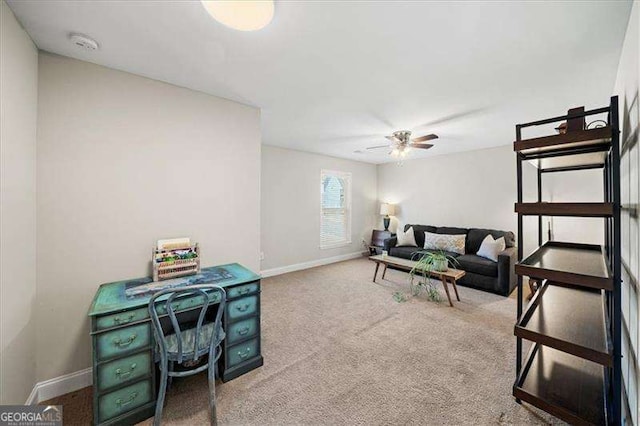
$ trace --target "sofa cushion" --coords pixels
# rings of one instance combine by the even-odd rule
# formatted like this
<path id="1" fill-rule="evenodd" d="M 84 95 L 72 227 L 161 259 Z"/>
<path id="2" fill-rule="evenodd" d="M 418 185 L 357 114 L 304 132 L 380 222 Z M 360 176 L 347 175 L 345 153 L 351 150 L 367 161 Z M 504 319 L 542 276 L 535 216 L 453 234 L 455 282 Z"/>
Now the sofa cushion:
<path id="1" fill-rule="evenodd" d="M 453 252 L 438 250 L 430 250 L 426 249 L 428 250 L 421 250 L 424 252 L 438 253 L 440 254 L 441 253 L 451 258 L 457 259 L 460 255 L 460 254 Z M 454 262 L 450 260 L 449 261 L 449 266 L 452 268 L 456 268 L 459 266 Z"/>
<path id="2" fill-rule="evenodd" d="M 421 248 L 424 246 L 425 237 L 424 239 L 424 232 L 430 232 L 435 233 L 437 228 L 433 226 L 423 225 L 405 225 L 404 230 L 405 228 L 405 232 L 409 227 L 413 227 L 417 246 Z"/>
<path id="3" fill-rule="evenodd" d="M 498 263 L 488 259 L 472 254 L 466 254 L 457 257 L 456 260 L 458 262 L 457 269 L 461 269 L 465 271 L 474 273 L 485 276 L 496 277 L 498 276 Z"/>
<path id="4" fill-rule="evenodd" d="M 392 247 L 389 251 L 389 255 L 392 256 L 399 257 L 411 260 L 414 253 L 421 249 L 417 247 L 405 246 L 398 246 L 396 247 Z"/>
<path id="5" fill-rule="evenodd" d="M 506 247 L 515 247 L 515 236 L 513 232 L 488 229 L 471 228 L 468 231 L 466 243 L 466 253 L 475 254 L 479 250 L 483 240 L 484 240 L 487 235 L 491 234 L 494 239 L 497 239 L 501 237 L 505 238 Z"/>
<path id="6" fill-rule="evenodd" d="M 441 234 L 458 235 L 462 234 L 466 234 L 468 233 L 468 229 L 467 228 L 447 227 L 438 227 L 436 231 L 436 233 Z"/>
<path id="7" fill-rule="evenodd" d="M 389 251 L 389 255 L 392 256 L 399 257 L 411 260 L 418 260 L 420 256 L 414 254 L 418 252 L 433 252 L 442 253 L 453 258 L 458 258 L 459 254 L 452 252 L 443 251 L 437 250 L 425 250 L 420 248 L 403 246 L 405 247 L 392 247 Z M 450 261 L 448 262 L 452 268 L 456 268 L 459 266 Z"/>

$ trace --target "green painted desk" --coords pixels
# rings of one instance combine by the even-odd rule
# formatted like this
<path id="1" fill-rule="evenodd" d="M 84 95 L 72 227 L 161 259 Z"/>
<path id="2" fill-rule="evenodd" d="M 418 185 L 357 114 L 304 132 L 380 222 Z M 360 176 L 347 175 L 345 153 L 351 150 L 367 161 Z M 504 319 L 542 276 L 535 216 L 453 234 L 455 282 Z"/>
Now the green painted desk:
<path id="1" fill-rule="evenodd" d="M 157 392 L 154 353 L 155 344 L 148 311 L 148 303 L 153 291 L 147 286 L 154 285 L 150 277 L 104 284 L 99 287 L 90 309 L 92 343 L 93 347 L 94 421 L 95 425 L 132 424 L 153 416 Z M 260 330 L 260 276 L 238 264 L 230 264 L 201 269 L 201 274 L 159 282 L 174 287 L 213 283 L 226 289 L 227 303 L 223 318 L 223 326 L 226 332 L 226 337 L 223 343 L 223 353 L 219 361 L 220 378 L 226 382 L 262 365 Z M 176 298 L 173 309 L 186 315 L 200 307 L 204 301 L 202 296 Z M 213 310 L 217 305 L 213 293 L 210 297 Z M 157 307 L 162 320 L 163 307 Z"/>

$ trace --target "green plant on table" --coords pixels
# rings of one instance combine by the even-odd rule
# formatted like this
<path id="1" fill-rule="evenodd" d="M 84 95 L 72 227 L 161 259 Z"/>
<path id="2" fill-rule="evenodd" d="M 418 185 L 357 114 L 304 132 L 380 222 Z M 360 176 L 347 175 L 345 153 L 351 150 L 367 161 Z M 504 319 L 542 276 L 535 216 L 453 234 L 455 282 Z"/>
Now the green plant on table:
<path id="1" fill-rule="evenodd" d="M 410 272 L 411 282 L 411 291 L 415 297 L 423 291 L 426 291 L 428 299 L 437 302 L 441 301 L 441 297 L 431 280 L 431 272 L 442 272 L 447 270 L 449 263 L 456 265 L 458 264 L 457 260 L 453 257 L 441 250 L 437 251 L 432 251 L 420 250 L 413 253 L 412 258 L 416 263 Z M 414 284 L 415 275 L 418 275 L 418 282 Z"/>

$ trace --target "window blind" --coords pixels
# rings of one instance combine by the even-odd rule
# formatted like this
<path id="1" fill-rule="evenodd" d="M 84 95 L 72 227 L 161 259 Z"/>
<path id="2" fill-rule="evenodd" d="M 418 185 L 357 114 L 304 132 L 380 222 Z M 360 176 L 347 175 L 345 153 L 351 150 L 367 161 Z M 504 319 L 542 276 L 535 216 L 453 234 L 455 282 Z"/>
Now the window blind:
<path id="1" fill-rule="evenodd" d="M 321 220 L 320 243 L 321 248 L 327 248 L 333 246 L 347 244 L 351 242 L 350 229 L 350 205 L 351 175 L 348 173 L 327 171 L 323 171 L 321 175 Z"/>

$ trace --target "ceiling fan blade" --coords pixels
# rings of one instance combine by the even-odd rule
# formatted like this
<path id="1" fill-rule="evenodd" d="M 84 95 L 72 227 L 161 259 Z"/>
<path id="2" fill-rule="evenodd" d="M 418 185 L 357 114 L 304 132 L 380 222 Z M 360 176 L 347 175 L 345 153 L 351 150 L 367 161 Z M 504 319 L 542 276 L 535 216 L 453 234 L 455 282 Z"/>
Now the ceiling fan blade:
<path id="1" fill-rule="evenodd" d="M 412 139 L 412 142 L 417 143 L 435 139 L 439 138 L 438 137 L 438 135 L 434 134 L 430 134 L 428 135 L 427 135 L 415 138 Z"/>
<path id="2" fill-rule="evenodd" d="M 414 129 L 425 128 L 431 127 L 435 125 L 447 123 L 472 118 L 485 112 L 492 108 L 489 106 L 482 106 L 484 107 L 475 108 L 467 110 L 461 111 L 445 116 L 439 118 L 413 127 Z"/>
<path id="3" fill-rule="evenodd" d="M 378 146 L 368 147 L 366 149 L 370 150 L 371 149 L 390 148 L 389 147 L 389 145 L 382 145 Z"/>
<path id="4" fill-rule="evenodd" d="M 394 135 L 387 135 L 389 136 L 385 136 L 385 138 L 394 142 L 401 142 L 400 139 L 399 139 Z"/>
<path id="5" fill-rule="evenodd" d="M 435 145 L 431 144 L 410 144 L 409 146 L 412 148 L 425 149 L 429 149 L 433 147 Z"/>

